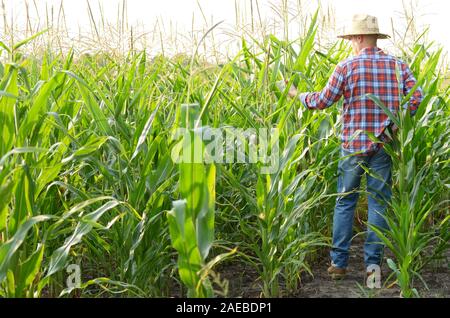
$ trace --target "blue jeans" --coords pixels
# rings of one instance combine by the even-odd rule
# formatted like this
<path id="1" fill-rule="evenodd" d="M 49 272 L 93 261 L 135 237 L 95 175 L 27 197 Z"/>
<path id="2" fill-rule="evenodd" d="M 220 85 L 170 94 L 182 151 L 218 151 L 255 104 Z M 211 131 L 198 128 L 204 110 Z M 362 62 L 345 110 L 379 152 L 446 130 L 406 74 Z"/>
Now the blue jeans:
<path id="1" fill-rule="evenodd" d="M 365 173 L 365 169 L 369 171 L 367 178 L 368 206 L 368 223 L 384 229 L 388 227 L 384 217 L 387 204 L 391 197 L 391 168 L 392 164 L 390 156 L 382 148 L 374 154 L 367 156 L 351 156 L 346 158 L 342 158 L 352 154 L 342 148 L 341 153 L 341 159 L 338 166 L 338 193 L 340 194 L 337 198 L 334 214 L 333 225 L 333 245 L 330 253 L 333 265 L 340 268 L 346 268 L 348 264 L 349 250 L 351 242 L 354 213 L 358 201 L 360 182 L 362 177 Z M 377 235 L 368 227 L 366 241 L 364 247 L 364 259 L 366 266 L 374 264 L 381 265 L 384 247 Z"/>

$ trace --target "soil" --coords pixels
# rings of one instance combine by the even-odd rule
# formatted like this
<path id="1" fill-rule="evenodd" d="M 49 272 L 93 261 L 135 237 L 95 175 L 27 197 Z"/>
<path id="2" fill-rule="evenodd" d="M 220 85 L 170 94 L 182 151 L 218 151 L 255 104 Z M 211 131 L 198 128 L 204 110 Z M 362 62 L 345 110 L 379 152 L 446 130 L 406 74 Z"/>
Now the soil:
<path id="1" fill-rule="evenodd" d="M 355 238 L 351 248 L 348 272 L 346 277 L 342 280 L 336 281 L 331 280 L 326 271 L 330 264 L 327 256 L 323 257 L 316 262 L 317 266 L 313 266 L 313 276 L 308 275 L 304 275 L 299 288 L 296 292 L 289 294 L 281 292 L 286 297 L 307 298 L 353 298 L 368 297 L 385 298 L 400 297 L 400 290 L 395 283 L 395 278 L 389 276 L 393 273 L 386 264 L 386 258 L 392 258 L 390 251 L 386 251 L 385 259 L 382 270 L 382 289 L 370 289 L 366 287 L 365 280 L 365 268 L 363 260 L 363 237 Z M 253 267 L 240 263 L 228 264 L 219 270 L 221 277 L 229 280 L 229 288 L 228 297 L 245 297 L 254 298 L 261 297 L 261 281 L 258 281 L 258 274 Z M 429 298 L 450 298 L 450 273 L 448 261 L 450 254 L 448 250 L 446 257 L 446 261 L 435 262 L 427 266 L 421 274 L 428 287 L 417 279 L 414 286 L 418 291 L 420 297 Z"/>

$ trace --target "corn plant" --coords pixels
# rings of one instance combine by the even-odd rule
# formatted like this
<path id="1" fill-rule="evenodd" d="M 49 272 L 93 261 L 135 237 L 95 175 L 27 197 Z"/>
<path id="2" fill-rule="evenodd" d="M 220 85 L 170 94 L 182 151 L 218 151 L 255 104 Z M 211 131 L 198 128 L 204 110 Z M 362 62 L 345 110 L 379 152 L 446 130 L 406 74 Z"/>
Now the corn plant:
<path id="1" fill-rule="evenodd" d="M 179 190 L 182 200 L 173 202 L 173 208 L 168 215 L 169 225 L 172 244 L 178 253 L 178 270 L 181 280 L 188 288 L 188 297 L 211 297 L 213 293 L 211 284 L 207 277 L 203 279 L 200 274 L 212 245 L 214 237 L 214 215 L 215 193 L 215 166 L 211 164 L 206 166 L 201 162 L 195 162 L 196 153 L 202 153 L 203 146 L 199 147 L 195 144 L 203 144 L 197 131 L 193 131 L 200 114 L 199 104 L 181 106 L 181 123 L 190 129 L 182 139 L 182 152 L 183 162 L 179 164 Z"/>
<path id="2" fill-rule="evenodd" d="M 383 232 L 379 228 L 374 229 L 395 256 L 395 260 L 388 260 L 388 264 L 395 274 L 399 286 L 404 297 L 419 296 L 417 289 L 413 287 L 415 278 L 421 280 L 420 271 L 427 262 L 439 252 L 448 248 L 448 218 L 442 218 L 448 211 L 447 199 L 441 195 L 446 192 L 448 185 L 448 166 L 449 154 L 448 147 L 449 133 L 447 115 L 439 123 L 433 120 L 448 112 L 449 101 L 448 90 L 443 95 L 439 93 L 440 75 L 437 66 L 441 51 L 437 51 L 428 55 L 426 60 L 415 60 L 411 62 L 418 75 L 418 85 L 423 87 L 425 96 L 416 115 L 411 117 L 408 109 L 401 109 L 395 114 L 390 112 L 376 97 L 371 97 L 389 116 L 390 120 L 398 127 L 398 133 L 391 136 L 394 142 L 385 145 L 387 152 L 393 157 L 394 171 L 394 193 L 389 211 L 386 218 L 390 230 Z M 414 49 L 415 57 L 420 58 L 425 49 L 422 45 L 418 45 Z M 403 96 L 402 105 L 407 105 L 410 96 Z"/>

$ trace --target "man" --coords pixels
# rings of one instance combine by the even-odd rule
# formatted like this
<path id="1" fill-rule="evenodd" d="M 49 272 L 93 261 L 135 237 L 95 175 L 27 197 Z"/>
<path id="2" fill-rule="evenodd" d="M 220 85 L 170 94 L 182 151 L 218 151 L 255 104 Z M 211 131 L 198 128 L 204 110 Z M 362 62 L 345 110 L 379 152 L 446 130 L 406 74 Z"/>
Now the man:
<path id="1" fill-rule="evenodd" d="M 354 15 L 349 33 L 337 37 L 352 41 L 354 56 L 338 64 L 326 86 L 321 92 L 299 94 L 293 86 L 289 91 L 290 98 L 297 96 L 308 109 L 326 109 L 344 96 L 344 102 L 342 111 L 341 158 L 338 167 L 338 195 L 334 212 L 332 249 L 330 254 L 332 262 L 328 272 L 334 280 L 345 276 L 348 264 L 354 213 L 359 195 L 357 191 L 366 168 L 371 172 L 367 176 L 368 206 L 368 223 L 386 229 L 387 225 L 383 216 L 391 196 L 391 158 L 384 150 L 381 143 L 373 142 L 366 132 L 372 133 L 381 140 L 387 140 L 384 131 L 392 126 L 388 116 L 366 94 L 376 95 L 392 113 L 399 109 L 402 96 L 408 95 L 417 82 L 408 66 L 403 62 L 387 54 L 377 47 L 377 40 L 390 37 L 379 32 L 377 18 L 369 15 Z M 383 246 L 380 240 L 369 227 L 364 248 L 364 258 L 367 275 L 371 275 L 374 265 L 381 266 L 383 255 Z M 417 89 L 412 95 L 408 106 L 412 115 L 415 113 L 422 99 L 421 89 Z"/>

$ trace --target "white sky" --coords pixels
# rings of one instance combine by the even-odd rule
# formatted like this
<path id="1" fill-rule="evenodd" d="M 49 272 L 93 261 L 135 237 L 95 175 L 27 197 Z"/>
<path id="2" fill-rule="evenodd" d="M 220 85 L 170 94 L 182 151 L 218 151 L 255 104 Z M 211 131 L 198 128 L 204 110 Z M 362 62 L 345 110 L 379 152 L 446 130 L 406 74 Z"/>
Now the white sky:
<path id="1" fill-rule="evenodd" d="M 207 20 L 209 26 L 218 21 L 225 20 L 225 26 L 236 26 L 235 6 L 237 2 L 242 14 L 249 14 L 251 1 L 255 4 L 255 0 L 127 0 L 128 16 L 129 25 L 139 25 L 142 30 L 150 32 L 154 30 L 157 19 L 164 22 L 164 31 L 171 34 L 175 29 L 179 34 L 188 33 L 192 28 L 192 17 L 195 16 L 194 23 L 194 28 L 203 28 L 205 24 L 197 2 L 200 3 Z M 367 12 L 378 17 L 381 31 L 391 35 L 391 17 L 395 22 L 403 11 L 402 0 L 378 0 L 374 1 L 352 0 L 312 0 L 308 1 L 302 0 L 305 12 L 310 13 L 314 11 L 319 2 L 324 9 L 330 4 L 334 7 L 337 26 L 341 27 L 355 13 Z M 450 24 L 449 20 L 450 0 L 413 0 L 419 10 L 415 14 L 415 21 L 420 25 L 430 25 L 430 38 L 444 45 L 446 49 L 450 51 Z M 14 16 L 15 24 L 22 26 L 26 20 L 25 2 L 28 1 L 29 5 L 31 18 L 34 24 L 45 23 L 45 7 L 54 7 L 54 19 L 58 18 L 58 10 L 61 0 L 35 0 L 40 16 L 39 21 L 32 0 L 11 0 L 5 0 L 7 17 Z M 78 32 L 78 26 L 83 30 L 90 29 L 90 24 L 86 0 L 63 0 L 68 28 L 74 32 Z M 113 24 L 117 22 L 118 10 L 124 0 L 89 0 L 95 17 L 100 20 L 99 2 L 103 6 L 105 19 Z M 258 0 L 262 16 L 270 20 L 276 15 L 270 5 L 279 6 L 282 0 Z M 294 5 L 298 0 L 288 0 Z M 3 23 L 0 22 L 0 32 L 3 28 Z"/>

